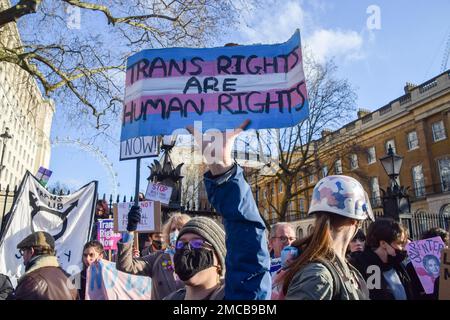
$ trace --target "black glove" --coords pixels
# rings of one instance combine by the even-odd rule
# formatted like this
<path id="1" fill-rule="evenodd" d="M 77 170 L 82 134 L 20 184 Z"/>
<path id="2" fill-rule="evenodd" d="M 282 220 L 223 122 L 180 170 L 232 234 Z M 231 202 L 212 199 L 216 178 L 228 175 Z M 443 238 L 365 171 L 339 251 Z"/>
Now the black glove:
<path id="1" fill-rule="evenodd" d="M 138 223 L 140 222 L 141 216 L 141 210 L 140 206 L 132 206 L 128 214 L 128 220 L 127 229 L 129 232 L 136 231 Z"/>

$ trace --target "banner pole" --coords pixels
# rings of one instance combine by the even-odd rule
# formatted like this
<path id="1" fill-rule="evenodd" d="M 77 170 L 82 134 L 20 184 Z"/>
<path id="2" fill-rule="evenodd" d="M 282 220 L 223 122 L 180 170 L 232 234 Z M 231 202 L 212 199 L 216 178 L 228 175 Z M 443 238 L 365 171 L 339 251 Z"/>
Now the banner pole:
<path id="1" fill-rule="evenodd" d="M 134 206 L 139 206 L 139 190 L 140 178 L 140 174 L 141 158 L 137 158 L 136 167 L 136 175 L 135 192 Z M 136 230 L 134 233 L 134 248 L 135 250 L 139 250 L 139 244 L 138 233 Z"/>

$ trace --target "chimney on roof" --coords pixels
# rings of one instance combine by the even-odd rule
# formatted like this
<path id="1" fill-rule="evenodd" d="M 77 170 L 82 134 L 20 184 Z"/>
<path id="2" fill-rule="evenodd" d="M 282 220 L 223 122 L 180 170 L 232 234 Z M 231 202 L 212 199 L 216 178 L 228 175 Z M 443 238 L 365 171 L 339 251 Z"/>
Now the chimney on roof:
<path id="1" fill-rule="evenodd" d="M 331 131 L 333 130 L 328 129 L 324 129 L 321 131 L 321 135 L 323 139 L 324 138 L 333 132 Z"/>
<path id="2" fill-rule="evenodd" d="M 407 82 L 405 86 L 404 85 L 404 90 L 405 94 L 407 94 L 413 90 L 417 85 L 413 84 L 414 83 Z"/>
<path id="3" fill-rule="evenodd" d="M 360 119 L 367 115 L 368 114 L 372 113 L 371 112 L 370 110 L 361 108 L 359 110 L 358 108 L 357 115 L 358 119 Z"/>

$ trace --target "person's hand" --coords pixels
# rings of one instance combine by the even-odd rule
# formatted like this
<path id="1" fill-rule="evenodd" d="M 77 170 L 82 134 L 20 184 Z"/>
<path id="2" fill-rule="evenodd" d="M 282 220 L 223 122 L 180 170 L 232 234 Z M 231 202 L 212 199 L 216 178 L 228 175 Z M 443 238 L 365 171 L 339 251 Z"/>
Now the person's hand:
<path id="1" fill-rule="evenodd" d="M 132 206 L 128 214 L 128 219 L 127 230 L 130 232 L 136 231 L 138 223 L 140 222 L 141 216 L 141 210 L 140 206 Z"/>
<path id="2" fill-rule="evenodd" d="M 133 251 L 133 257 L 137 258 L 140 257 L 140 253 L 138 249 L 134 248 Z"/>
<path id="3" fill-rule="evenodd" d="M 233 164 L 233 160 L 231 156 L 231 152 L 236 138 L 249 125 L 250 121 L 247 119 L 237 128 L 233 130 L 227 130 L 224 132 L 209 133 L 203 134 L 199 132 L 192 126 L 188 126 L 186 129 L 193 135 L 196 142 L 201 148 L 204 161 L 208 166 L 213 176 L 214 175 L 219 175 L 224 173 L 230 169 Z"/>

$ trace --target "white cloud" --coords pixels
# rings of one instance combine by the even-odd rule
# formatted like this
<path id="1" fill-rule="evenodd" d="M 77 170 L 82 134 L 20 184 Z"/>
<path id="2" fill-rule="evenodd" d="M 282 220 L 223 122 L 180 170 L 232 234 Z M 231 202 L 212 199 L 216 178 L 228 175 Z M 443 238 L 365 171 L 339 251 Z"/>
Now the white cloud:
<path id="1" fill-rule="evenodd" d="M 361 59 L 363 56 L 362 49 L 363 43 L 363 39 L 361 35 L 354 31 L 346 31 L 326 29 L 321 29 L 316 31 L 304 41 L 306 45 L 318 62 L 322 62 L 329 58 L 342 57 L 349 60 Z"/>
<path id="2" fill-rule="evenodd" d="M 301 0 L 273 1 L 268 0 L 261 5 L 254 7 L 245 14 L 243 19 L 246 23 L 241 24 L 240 35 L 243 44 L 270 43 L 278 43 L 283 42 L 289 39 L 297 28 L 301 29 L 302 39 L 302 46 L 307 49 L 318 62 L 322 62 L 330 58 L 349 60 L 354 60 L 364 58 L 364 52 L 363 47 L 365 38 L 362 34 L 352 30 L 326 29 L 322 27 L 317 19 L 324 11 L 329 11 L 331 7 L 327 3 L 320 1 Z M 305 10 L 306 6 L 310 9 Z"/>
<path id="3" fill-rule="evenodd" d="M 267 43 L 276 43 L 283 42 L 289 39 L 297 28 L 302 28 L 304 25 L 307 18 L 303 10 L 298 1 L 289 0 L 282 3 L 269 2 L 265 6 L 257 7 L 247 13 L 243 20 L 248 22 L 241 25 L 240 35 L 246 44 Z"/>

